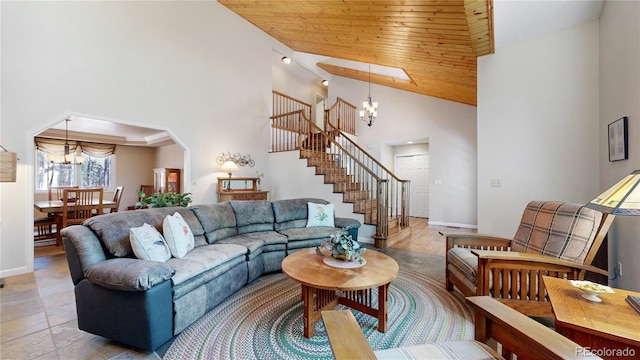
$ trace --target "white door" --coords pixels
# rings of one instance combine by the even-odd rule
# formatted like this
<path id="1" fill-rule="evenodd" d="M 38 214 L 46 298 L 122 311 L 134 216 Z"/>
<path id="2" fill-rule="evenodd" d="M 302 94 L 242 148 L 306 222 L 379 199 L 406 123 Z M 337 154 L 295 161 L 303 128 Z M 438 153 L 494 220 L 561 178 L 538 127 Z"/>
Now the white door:
<path id="1" fill-rule="evenodd" d="M 410 208 L 409 215 L 415 217 L 429 218 L 429 190 L 428 173 L 429 169 L 428 154 L 417 154 L 419 155 L 396 156 L 395 174 L 401 179 L 410 180 Z"/>

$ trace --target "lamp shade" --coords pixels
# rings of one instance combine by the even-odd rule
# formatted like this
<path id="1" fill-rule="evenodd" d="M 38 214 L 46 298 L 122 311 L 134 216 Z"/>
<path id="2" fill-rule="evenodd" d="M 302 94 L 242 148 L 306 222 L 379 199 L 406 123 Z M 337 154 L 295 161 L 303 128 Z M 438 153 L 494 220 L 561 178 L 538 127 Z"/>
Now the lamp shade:
<path id="1" fill-rule="evenodd" d="M 586 205 L 588 207 L 606 213 L 616 215 L 640 215 L 640 186 L 640 170 L 636 170 L 605 191 Z"/>
<path id="2" fill-rule="evenodd" d="M 222 170 L 230 172 L 238 169 L 237 165 L 232 161 L 228 161 L 224 162 L 221 168 Z"/>

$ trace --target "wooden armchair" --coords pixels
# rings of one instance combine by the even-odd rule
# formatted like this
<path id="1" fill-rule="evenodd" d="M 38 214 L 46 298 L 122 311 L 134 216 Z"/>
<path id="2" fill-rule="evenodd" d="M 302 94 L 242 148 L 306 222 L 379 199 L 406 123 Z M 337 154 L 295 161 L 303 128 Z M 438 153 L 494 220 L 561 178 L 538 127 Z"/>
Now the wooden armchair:
<path id="1" fill-rule="evenodd" d="M 391 359 L 395 360 L 408 359 L 515 359 L 519 360 L 560 359 L 601 359 L 585 350 L 587 349 L 551 329 L 489 297 L 470 297 L 465 300 L 474 310 L 475 340 L 450 341 L 402 347 L 376 351 L 372 350 L 359 325 L 350 310 L 331 310 L 322 312 L 322 317 L 334 356 L 336 360 L 364 359 Z"/>
<path id="2" fill-rule="evenodd" d="M 466 296 L 491 296 L 526 315 L 531 316 L 552 317 L 551 307 L 547 298 L 542 276 L 582 280 L 587 271 L 607 275 L 607 270 L 590 266 L 605 236 L 614 217 L 580 205 L 553 201 L 532 201 L 526 206 L 521 222 L 514 238 L 510 239 L 470 233 L 458 234 L 446 234 L 447 249 L 446 256 L 446 289 L 452 292 L 454 285 Z"/>

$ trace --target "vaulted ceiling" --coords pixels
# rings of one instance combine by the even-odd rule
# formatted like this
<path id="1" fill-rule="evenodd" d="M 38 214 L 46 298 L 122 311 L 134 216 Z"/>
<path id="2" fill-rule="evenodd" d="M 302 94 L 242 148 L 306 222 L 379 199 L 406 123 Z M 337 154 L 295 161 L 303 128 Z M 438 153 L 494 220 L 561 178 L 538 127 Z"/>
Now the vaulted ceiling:
<path id="1" fill-rule="evenodd" d="M 409 80 L 371 73 L 371 82 L 386 86 L 472 105 L 477 105 L 477 57 L 494 52 L 493 20 L 493 0 L 315 0 L 311 1 L 289 0 L 218 0 L 225 6 L 295 51 L 360 62 L 403 69 Z M 321 62 L 317 65 L 331 74 L 369 82 L 369 72 Z"/>

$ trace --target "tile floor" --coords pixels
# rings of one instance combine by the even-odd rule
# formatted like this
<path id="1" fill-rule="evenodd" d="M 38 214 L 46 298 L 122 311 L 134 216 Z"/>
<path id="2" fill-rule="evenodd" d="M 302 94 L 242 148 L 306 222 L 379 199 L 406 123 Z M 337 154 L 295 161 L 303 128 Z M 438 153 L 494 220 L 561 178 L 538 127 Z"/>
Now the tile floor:
<path id="1" fill-rule="evenodd" d="M 52 246 L 40 251 L 44 256 L 36 255 L 33 273 L 6 278 L 4 288 L 0 289 L 0 359 L 162 359 L 157 353 L 138 350 L 77 329 L 74 290 L 64 253 Z"/>

